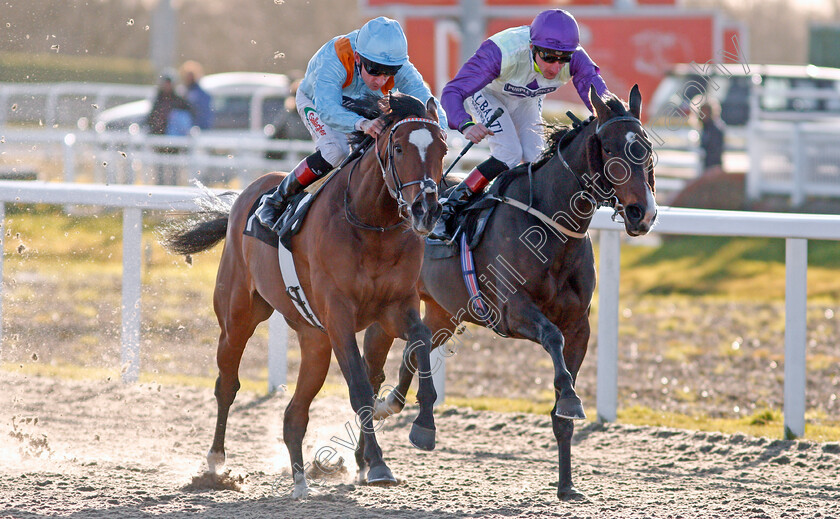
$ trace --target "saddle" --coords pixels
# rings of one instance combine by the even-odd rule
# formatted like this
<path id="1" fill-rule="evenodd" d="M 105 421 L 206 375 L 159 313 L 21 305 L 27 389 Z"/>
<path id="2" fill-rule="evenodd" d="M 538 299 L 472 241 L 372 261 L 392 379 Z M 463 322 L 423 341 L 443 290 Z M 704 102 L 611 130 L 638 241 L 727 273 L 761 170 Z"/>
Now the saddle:
<path id="1" fill-rule="evenodd" d="M 291 238 L 299 232 L 305 217 L 312 203 L 327 182 L 323 181 L 313 192 L 304 191 L 290 198 L 280 218 L 280 230 L 276 233 L 266 228 L 257 221 L 255 214 L 256 210 L 265 198 L 273 192 L 273 187 L 258 197 L 250 209 L 248 221 L 243 234 L 254 237 L 276 248 L 281 242 L 286 249 L 291 250 Z M 326 180 L 335 176 L 331 174 Z"/>
<path id="2" fill-rule="evenodd" d="M 455 226 L 457 230 L 451 243 L 429 237 L 426 238 L 427 253 L 431 259 L 442 259 L 455 256 L 459 251 L 459 242 L 463 233 L 470 249 L 475 249 L 480 243 L 487 225 L 495 209 L 500 201 L 497 196 L 501 190 L 509 184 L 503 177 L 510 172 L 506 172 L 497 179 L 486 192 L 476 197 L 455 216 Z M 444 192 L 448 195 L 454 187 L 453 185 Z"/>

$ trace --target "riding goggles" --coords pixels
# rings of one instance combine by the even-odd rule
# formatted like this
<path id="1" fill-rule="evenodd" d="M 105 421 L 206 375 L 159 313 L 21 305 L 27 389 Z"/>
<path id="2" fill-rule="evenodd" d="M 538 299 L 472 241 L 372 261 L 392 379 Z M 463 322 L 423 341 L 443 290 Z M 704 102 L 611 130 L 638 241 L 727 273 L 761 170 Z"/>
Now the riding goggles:
<path id="1" fill-rule="evenodd" d="M 565 63 L 570 63 L 574 51 L 561 51 L 534 46 L 534 51 L 545 63 L 554 63 L 558 62 Z"/>
<path id="2" fill-rule="evenodd" d="M 395 76 L 400 69 L 402 65 L 395 65 L 391 66 L 377 63 L 360 56 L 362 64 L 367 72 L 372 76 Z"/>

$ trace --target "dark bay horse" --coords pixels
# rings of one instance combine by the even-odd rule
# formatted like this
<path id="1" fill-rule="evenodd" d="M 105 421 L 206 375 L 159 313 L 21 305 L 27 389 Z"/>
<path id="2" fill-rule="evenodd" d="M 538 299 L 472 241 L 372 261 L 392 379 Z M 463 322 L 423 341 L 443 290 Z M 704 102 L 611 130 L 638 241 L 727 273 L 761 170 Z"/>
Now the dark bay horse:
<path id="1" fill-rule="evenodd" d="M 441 211 L 437 194 L 446 147 L 433 98 L 426 105 L 411 96 L 396 94 L 381 99 L 374 107 L 386 125 L 372 148 L 334 174 L 315 199 L 299 233 L 291 239 L 294 261 L 302 288 L 325 331 L 309 324 L 300 314 L 285 291 L 276 248 L 243 233 L 254 201 L 283 180 L 283 173 L 270 173 L 256 180 L 239 195 L 228 212 L 216 212 L 165 239 L 166 248 L 181 255 L 203 251 L 226 238 L 216 281 L 214 307 L 221 329 L 217 354 L 219 372 L 215 392 L 219 410 L 213 443 L 206 459 L 211 470 L 219 471 L 225 461 L 224 439 L 229 411 L 239 387 L 238 370 L 243 351 L 256 326 L 277 309 L 297 333 L 301 350 L 301 362 L 295 392 L 285 412 L 283 435 L 290 455 L 294 479 L 293 498 L 303 497 L 309 493 L 301 447 L 309 419 L 309 405 L 324 383 L 333 352 L 348 384 L 352 408 L 358 416 L 365 441 L 364 460 L 369 468 L 366 482 L 373 484 L 397 483 L 383 459 L 372 420 L 374 395 L 354 334 L 375 322 L 391 336 L 405 338 L 409 343 L 425 345 L 417 354 L 422 372 L 428 372 L 431 334 L 419 316 L 420 301 L 416 288 L 423 256 L 423 238 L 433 227 Z M 415 446 L 429 451 L 434 447 L 434 420 L 431 408 L 436 396 L 431 380 L 420 385 L 420 411 L 409 437 Z M 355 134 L 357 143 L 365 135 Z"/>
<path id="2" fill-rule="evenodd" d="M 466 289 L 459 256 L 435 260 L 428 246 L 418 287 L 425 306 L 424 322 L 433 332 L 433 348 L 453 339 L 455 347 L 462 342 L 453 333 L 462 320 L 493 328 L 498 334 L 539 342 L 554 361 L 556 402 L 551 414 L 553 429 L 559 448 L 559 499 L 581 496 L 572 484 L 570 450 L 574 419 L 585 418 L 581 403 L 573 384 L 586 352 L 590 334 L 589 313 L 596 278 L 592 244 L 586 232 L 598 204 L 610 204 L 623 217 L 626 232 L 633 237 L 648 233 L 658 212 L 654 198 L 654 176 L 650 145 L 640 122 L 641 96 L 636 85 L 629 96 L 629 112 L 621 100 L 611 95 L 603 99 L 589 91 L 596 119 L 576 130 L 563 129 L 552 134 L 545 152 L 534 164 L 520 166 L 502 175 L 490 192 L 522 203 L 519 207 L 500 202 L 487 225 L 483 239 L 474 250 L 476 275 L 483 285 L 481 296 L 491 314 L 486 321 Z M 400 371 L 399 383 L 377 407 L 377 417 L 401 411 L 416 365 L 407 348 Z M 372 373 L 378 371 L 395 335 L 374 324 L 365 335 L 365 359 Z M 524 211 L 528 205 L 547 218 L 541 219 Z"/>

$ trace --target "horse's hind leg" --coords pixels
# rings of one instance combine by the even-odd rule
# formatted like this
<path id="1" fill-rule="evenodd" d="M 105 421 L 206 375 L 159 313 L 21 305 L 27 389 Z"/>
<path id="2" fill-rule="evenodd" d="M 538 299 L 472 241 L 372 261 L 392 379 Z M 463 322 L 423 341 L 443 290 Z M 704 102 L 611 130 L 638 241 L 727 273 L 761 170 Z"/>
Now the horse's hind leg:
<path id="1" fill-rule="evenodd" d="M 242 355 L 248 340 L 252 335 L 257 325 L 271 316 L 272 308 L 256 294 L 252 299 L 243 284 L 239 285 L 243 288 L 235 289 L 217 289 L 214 298 L 214 306 L 221 329 L 217 352 L 217 361 L 219 372 L 215 387 L 218 410 L 217 420 L 213 442 L 207 457 L 209 469 L 214 472 L 219 472 L 223 469 L 226 459 L 224 444 L 228 414 L 240 385 L 238 377 L 238 371 Z"/>
<path id="2" fill-rule="evenodd" d="M 393 344 L 394 338 L 386 332 L 379 323 L 374 323 L 365 331 L 364 342 L 364 358 L 369 378 L 375 394 L 379 396 L 381 386 L 385 379 L 384 366 L 387 356 Z M 376 399 L 374 419 L 380 420 L 401 411 L 405 403 L 404 399 L 394 399 L 393 388 L 388 387 L 388 395 L 383 399 Z"/>
<path id="3" fill-rule="evenodd" d="M 456 326 L 450 314 L 432 299 L 424 297 L 425 311 L 423 322 L 432 334 L 432 350 L 446 343 L 453 335 Z M 401 411 L 405 403 L 406 395 L 412 381 L 417 364 L 415 352 L 410 350 L 411 343 L 407 342 L 400 368 L 398 385 L 389 394 L 386 401 L 389 409 L 397 409 L 397 412 Z M 432 370 L 438 369 L 433 366 Z"/>
<path id="4" fill-rule="evenodd" d="M 283 432 L 284 438 L 290 457 L 294 482 L 293 499 L 305 497 L 308 493 L 302 450 L 302 444 L 309 420 L 309 409 L 312 401 L 322 387 L 330 366 L 331 352 L 329 338 L 320 331 L 313 328 L 307 328 L 299 333 L 301 356 L 301 362 L 295 392 L 285 411 Z"/>

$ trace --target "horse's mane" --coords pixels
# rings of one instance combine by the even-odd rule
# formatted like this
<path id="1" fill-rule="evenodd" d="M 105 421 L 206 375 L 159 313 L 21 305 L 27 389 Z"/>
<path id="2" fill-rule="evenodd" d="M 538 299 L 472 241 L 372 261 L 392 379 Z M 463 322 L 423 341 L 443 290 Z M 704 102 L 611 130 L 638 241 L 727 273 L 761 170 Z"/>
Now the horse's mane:
<path id="1" fill-rule="evenodd" d="M 344 98 L 342 105 L 349 110 L 368 119 L 383 118 L 386 126 L 396 121 L 409 117 L 427 117 L 426 106 L 417 98 L 407 94 L 399 93 L 394 93 L 383 97 L 368 95 L 358 99 Z M 357 145 L 365 138 L 366 134 L 360 131 L 355 131 L 347 137 L 351 145 Z"/>
<path id="2" fill-rule="evenodd" d="M 588 119 L 568 125 L 547 123 L 544 126 L 546 143 L 540 155 L 532 164 L 532 170 L 539 169 L 560 151 L 566 148 L 580 132 L 596 119 L 591 115 Z M 503 173 L 494 183 L 494 190 L 502 194 L 509 184 L 518 176 L 528 171 L 528 164 L 521 164 Z M 608 92 L 601 99 L 615 116 L 623 116 L 629 113 L 623 101 L 614 94 Z"/>

